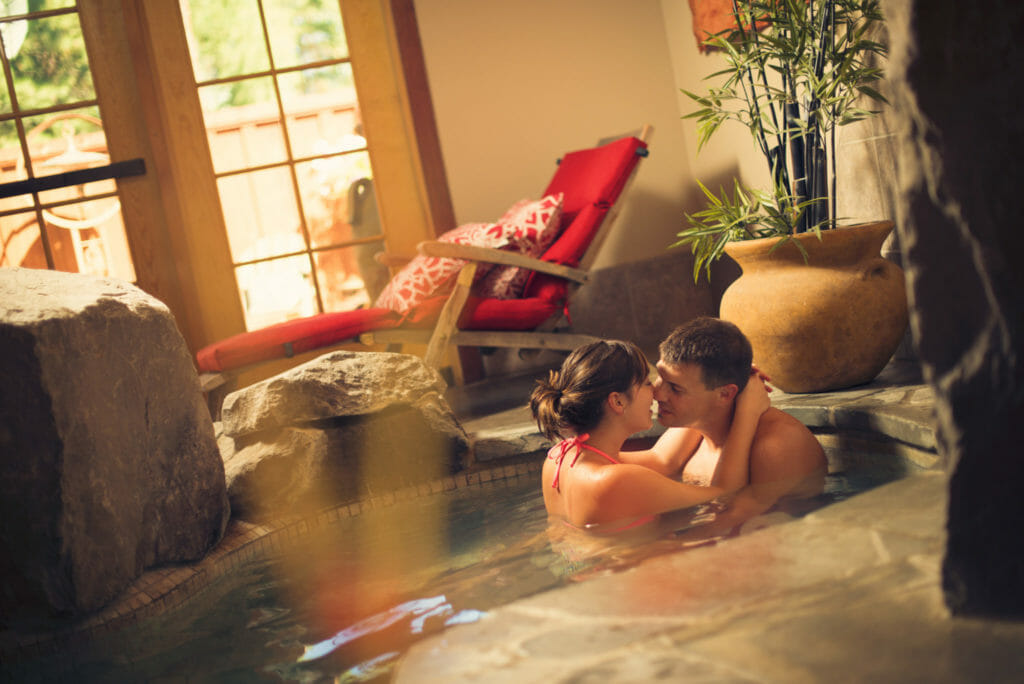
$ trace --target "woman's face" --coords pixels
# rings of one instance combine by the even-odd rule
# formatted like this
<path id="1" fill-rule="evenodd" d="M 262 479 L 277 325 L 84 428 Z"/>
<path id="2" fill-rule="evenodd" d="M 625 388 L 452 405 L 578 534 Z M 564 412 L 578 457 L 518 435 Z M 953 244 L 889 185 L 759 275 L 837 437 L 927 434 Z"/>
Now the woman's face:
<path id="1" fill-rule="evenodd" d="M 653 426 L 652 407 L 654 400 L 654 387 L 651 379 L 648 375 L 642 382 L 635 385 L 631 391 L 631 400 L 625 410 L 625 414 L 629 421 L 632 433 L 641 432 L 649 429 Z"/>

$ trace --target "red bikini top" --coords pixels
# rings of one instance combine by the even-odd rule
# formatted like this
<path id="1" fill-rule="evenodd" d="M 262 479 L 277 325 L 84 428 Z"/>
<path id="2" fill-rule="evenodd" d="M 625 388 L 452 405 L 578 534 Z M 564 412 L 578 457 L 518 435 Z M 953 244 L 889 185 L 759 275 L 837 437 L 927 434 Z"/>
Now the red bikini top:
<path id="1" fill-rule="evenodd" d="M 576 453 L 569 465 L 570 469 L 574 466 L 584 449 L 594 452 L 602 456 L 613 464 L 620 464 L 617 460 L 607 454 L 599 449 L 585 443 L 589 438 L 589 434 L 586 433 L 567 440 L 563 440 L 557 447 L 557 453 L 549 453 L 548 458 L 556 461 L 556 470 L 551 486 L 559 491 L 560 469 L 563 461 L 568 452 L 572 447 L 576 447 Z"/>

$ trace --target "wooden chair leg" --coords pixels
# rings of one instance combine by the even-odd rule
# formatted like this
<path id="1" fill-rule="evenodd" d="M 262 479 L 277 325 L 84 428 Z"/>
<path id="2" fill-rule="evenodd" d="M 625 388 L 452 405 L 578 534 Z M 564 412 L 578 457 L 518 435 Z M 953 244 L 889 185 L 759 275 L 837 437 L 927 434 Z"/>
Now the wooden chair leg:
<path id="1" fill-rule="evenodd" d="M 451 338 L 456 328 L 457 323 L 469 295 L 477 267 L 476 262 L 470 262 L 461 269 L 457 277 L 454 289 L 441 311 L 433 333 L 429 342 L 424 359 L 425 363 L 434 368 L 439 368 L 443 360 Z M 455 378 L 462 379 L 461 369 L 455 369 Z M 454 363 L 458 364 L 457 354 L 455 358 Z"/>

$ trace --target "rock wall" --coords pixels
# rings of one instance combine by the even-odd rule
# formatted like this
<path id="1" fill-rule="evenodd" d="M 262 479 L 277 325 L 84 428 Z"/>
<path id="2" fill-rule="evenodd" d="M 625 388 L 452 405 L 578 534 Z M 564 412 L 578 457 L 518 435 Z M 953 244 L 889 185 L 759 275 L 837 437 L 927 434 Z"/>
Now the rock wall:
<path id="1" fill-rule="evenodd" d="M 892 44 L 889 69 L 900 147 L 897 197 L 898 221 L 909 289 L 912 331 L 924 374 L 936 391 L 937 429 L 941 447 L 952 466 L 943 586 L 948 605 L 954 613 L 1024 617 L 1024 551 L 1017 538 L 1024 525 L 1024 459 L 1021 455 L 1024 427 L 1024 278 L 1020 198 L 1024 180 L 1024 97 L 1024 44 L 1024 5 L 1014 0 L 999 0 L 982 4 L 945 0 L 885 0 Z"/>
<path id="2" fill-rule="evenodd" d="M 469 440 L 443 396 L 446 386 L 440 375 L 416 356 L 395 353 L 338 351 L 326 354 L 275 376 L 232 393 L 225 397 L 220 439 L 233 515 L 250 520 L 270 520 L 298 514 L 309 514 L 334 505 L 436 480 L 462 468 Z"/>
<path id="3" fill-rule="evenodd" d="M 102 607 L 149 566 L 198 560 L 221 538 L 229 517 L 223 467 L 191 357 L 167 307 L 127 282 L 52 271 L 4 268 L 0 269 L 0 495 L 0 624 L 57 615 L 77 615 Z"/>

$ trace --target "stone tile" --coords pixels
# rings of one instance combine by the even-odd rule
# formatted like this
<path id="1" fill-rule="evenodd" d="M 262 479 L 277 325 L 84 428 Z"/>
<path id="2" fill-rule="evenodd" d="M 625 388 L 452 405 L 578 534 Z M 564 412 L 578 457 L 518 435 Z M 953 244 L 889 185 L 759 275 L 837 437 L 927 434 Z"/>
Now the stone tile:
<path id="1" fill-rule="evenodd" d="M 936 586 L 918 581 L 907 584 L 898 572 L 881 572 L 859 586 L 842 582 L 840 592 L 822 594 L 793 608 L 772 612 L 759 612 L 739 624 L 735 623 L 700 638 L 684 635 L 676 643 L 686 653 L 729 664 L 754 675 L 761 682 L 881 681 L 958 681 L 950 677 L 948 639 L 944 636 L 949 624 L 941 609 L 941 598 Z M 898 597 L 890 590 L 899 587 Z"/>
<path id="2" fill-rule="evenodd" d="M 948 479 L 944 473 L 936 472 L 923 474 L 889 483 L 857 495 L 839 504 L 825 507 L 807 515 L 803 521 L 810 526 L 821 525 L 829 529 L 839 526 L 888 531 L 934 539 L 938 542 L 944 541 Z"/>
<path id="3" fill-rule="evenodd" d="M 809 402 L 802 404 L 795 401 L 782 405 L 773 402 L 774 405 L 794 417 L 805 425 L 811 428 L 834 427 L 832 420 L 832 416 L 831 409 L 816 402 Z"/>
<path id="4" fill-rule="evenodd" d="M 734 664 L 724 661 L 714 662 L 701 655 L 694 656 L 670 645 L 662 645 L 660 638 L 651 646 L 620 650 L 558 673 L 563 677 L 562 681 L 597 682 L 704 682 L 725 682 L 736 684 L 763 682 L 761 678 L 736 668 Z"/>
<path id="5" fill-rule="evenodd" d="M 880 439 L 866 433 L 831 432 L 820 432 L 815 435 L 824 449 L 829 462 L 829 472 L 834 473 L 852 472 L 870 473 L 879 477 L 886 476 L 892 479 L 917 473 L 923 470 L 938 469 L 941 465 L 938 455 L 931 451 L 890 439 Z"/>

